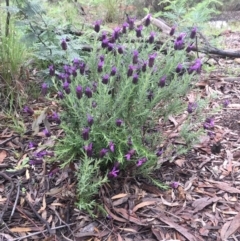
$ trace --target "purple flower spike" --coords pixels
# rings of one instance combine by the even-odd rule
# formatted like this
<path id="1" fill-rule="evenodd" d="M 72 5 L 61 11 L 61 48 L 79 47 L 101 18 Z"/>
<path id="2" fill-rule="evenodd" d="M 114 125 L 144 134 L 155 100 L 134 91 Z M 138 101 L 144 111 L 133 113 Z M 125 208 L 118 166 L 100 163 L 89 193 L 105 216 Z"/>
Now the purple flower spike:
<path id="1" fill-rule="evenodd" d="M 86 65 L 84 62 L 81 62 L 79 68 L 81 76 L 82 75 L 84 74 Z"/>
<path id="2" fill-rule="evenodd" d="M 44 129 L 43 132 L 46 137 L 50 137 L 51 135 L 51 133 L 46 129 Z"/>
<path id="3" fill-rule="evenodd" d="M 102 48 L 107 48 L 108 46 L 109 40 L 107 38 L 102 40 L 102 45 L 101 43 Z"/>
<path id="4" fill-rule="evenodd" d="M 120 27 L 116 27 L 115 29 L 114 27 L 113 37 L 116 41 L 119 37 L 119 33 L 121 29 Z"/>
<path id="5" fill-rule="evenodd" d="M 117 119 L 116 121 L 116 125 L 119 127 L 121 127 L 123 123 L 124 122 L 120 119 Z"/>
<path id="6" fill-rule="evenodd" d="M 111 141 L 109 143 L 109 148 L 112 153 L 114 152 L 115 148 L 115 144 Z"/>
<path id="7" fill-rule="evenodd" d="M 104 30 L 102 33 L 101 40 L 102 41 L 107 38 L 107 34 Z"/>
<path id="8" fill-rule="evenodd" d="M 196 59 L 194 64 L 191 66 L 190 66 L 188 70 L 189 74 L 192 74 L 194 71 L 199 74 L 201 73 L 202 65 L 202 63 L 200 59 Z"/>
<path id="9" fill-rule="evenodd" d="M 176 73 L 181 73 L 183 69 L 183 67 L 181 63 L 179 63 L 176 68 Z"/>
<path id="10" fill-rule="evenodd" d="M 71 68 L 72 75 L 73 77 L 77 77 L 77 67 L 73 66 Z"/>
<path id="11" fill-rule="evenodd" d="M 113 49 L 113 46 L 115 46 L 111 43 L 108 43 L 108 44 L 107 48 L 110 53 Z"/>
<path id="12" fill-rule="evenodd" d="M 85 150 L 88 157 L 92 157 L 93 153 L 93 144 L 91 143 L 88 145 L 84 146 L 84 150 Z"/>
<path id="13" fill-rule="evenodd" d="M 100 151 L 99 156 L 101 158 L 103 158 L 107 153 L 108 151 L 109 150 L 104 148 Z"/>
<path id="14" fill-rule="evenodd" d="M 47 93 L 48 87 L 46 83 L 44 83 L 43 82 L 41 92 L 43 96 L 44 94 L 44 97 Z"/>
<path id="15" fill-rule="evenodd" d="M 165 86 L 166 82 L 166 76 L 163 76 L 160 80 L 158 84 L 159 87 L 163 88 Z"/>
<path id="16" fill-rule="evenodd" d="M 179 39 L 181 40 L 176 40 L 174 43 L 174 49 L 177 50 L 182 50 L 184 47 L 184 43 L 183 39 Z"/>
<path id="17" fill-rule="evenodd" d="M 138 159 L 137 164 L 136 164 L 138 167 L 141 166 L 146 162 L 147 162 L 147 158 L 145 157 L 143 158 Z"/>
<path id="18" fill-rule="evenodd" d="M 113 66 L 110 73 L 111 76 L 115 76 L 117 71 L 117 68 L 114 66 Z"/>
<path id="19" fill-rule="evenodd" d="M 148 41 L 150 44 L 154 43 L 154 38 L 156 34 L 155 32 L 151 32 L 149 37 Z"/>
<path id="20" fill-rule="evenodd" d="M 134 24 L 135 18 L 130 18 L 128 15 L 127 17 L 127 22 L 129 25 L 129 30 L 133 30 L 134 28 Z"/>
<path id="21" fill-rule="evenodd" d="M 158 54 L 154 53 L 149 56 L 148 65 L 151 69 L 152 68 L 154 64 L 155 59 L 157 55 Z"/>
<path id="22" fill-rule="evenodd" d="M 94 122 L 94 120 L 92 116 L 91 115 L 87 115 L 87 121 L 89 125 L 89 126 L 93 126 L 92 125 Z"/>
<path id="23" fill-rule="evenodd" d="M 97 86 L 98 86 L 97 82 L 93 82 L 92 85 L 92 91 L 95 92 L 97 91 Z"/>
<path id="24" fill-rule="evenodd" d="M 34 142 L 30 141 L 28 145 L 29 149 L 34 148 L 38 146 L 39 145 Z"/>
<path id="25" fill-rule="evenodd" d="M 50 119 L 57 124 L 61 124 L 61 120 L 57 112 L 53 112 L 53 113 Z"/>
<path id="26" fill-rule="evenodd" d="M 122 46 L 119 46 L 118 48 L 118 52 L 119 54 L 123 54 L 124 51 Z"/>
<path id="27" fill-rule="evenodd" d="M 101 73 L 103 71 L 103 67 L 104 63 L 103 61 L 99 61 L 97 69 L 98 73 Z"/>
<path id="28" fill-rule="evenodd" d="M 143 26 L 142 25 L 140 26 L 136 29 L 136 37 L 140 38 L 141 36 L 142 38 L 142 32 Z"/>
<path id="29" fill-rule="evenodd" d="M 213 118 L 208 118 L 206 119 L 204 125 L 203 123 L 203 128 L 206 129 L 210 129 L 214 128 L 214 124 L 215 124 L 214 122 L 214 118 L 212 117 Z"/>
<path id="30" fill-rule="evenodd" d="M 94 29 L 96 33 L 97 31 L 97 34 L 100 30 L 100 26 L 102 21 L 101 20 L 97 20 L 96 22 L 95 20 Z"/>
<path id="31" fill-rule="evenodd" d="M 122 33 L 125 34 L 127 33 L 127 28 L 129 25 L 126 21 L 124 24 L 123 22 L 122 29 Z"/>
<path id="32" fill-rule="evenodd" d="M 101 62 L 104 62 L 105 56 L 103 55 L 102 54 L 99 58 Z"/>
<path id="33" fill-rule="evenodd" d="M 80 63 L 81 63 L 79 59 L 78 58 L 74 58 L 73 63 L 73 64 L 75 67 L 79 67 Z"/>
<path id="34" fill-rule="evenodd" d="M 66 80 L 63 85 L 63 89 L 65 90 L 66 94 L 70 94 L 70 89 L 69 84 Z"/>
<path id="35" fill-rule="evenodd" d="M 83 94 L 83 91 L 81 86 L 80 85 L 76 87 L 76 94 L 78 99 L 81 99 Z"/>
<path id="36" fill-rule="evenodd" d="M 190 38 L 193 39 L 196 37 L 197 29 L 196 27 L 193 27 L 190 34 Z"/>
<path id="37" fill-rule="evenodd" d="M 111 178 L 116 178 L 118 176 L 120 169 L 119 171 L 115 165 L 112 170 L 109 172 L 108 177 Z"/>
<path id="38" fill-rule="evenodd" d="M 189 53 L 194 49 L 193 43 L 192 43 L 188 45 L 186 49 L 186 52 Z"/>
<path id="39" fill-rule="evenodd" d="M 163 154 L 163 150 L 161 149 L 160 149 L 156 152 L 156 156 L 159 157 Z"/>
<path id="40" fill-rule="evenodd" d="M 178 183 L 180 182 L 172 182 L 170 185 L 171 188 L 173 189 L 177 189 L 180 184 Z"/>
<path id="41" fill-rule="evenodd" d="M 151 14 L 148 14 L 148 15 L 145 21 L 145 25 L 146 27 L 150 25 L 151 19 Z"/>
<path id="42" fill-rule="evenodd" d="M 109 78 L 110 78 L 108 74 L 105 74 L 102 78 L 102 83 L 104 84 L 108 84 L 109 80 Z"/>
<path id="43" fill-rule="evenodd" d="M 129 65 L 127 75 L 128 77 L 132 76 L 134 68 L 134 66 L 133 65 Z"/>
<path id="44" fill-rule="evenodd" d="M 86 129 L 85 127 L 82 131 L 82 136 L 85 141 L 89 139 L 89 133 L 90 129 L 88 126 Z"/>
<path id="45" fill-rule="evenodd" d="M 142 72 L 146 72 L 147 66 L 147 61 L 144 61 L 141 69 L 142 69 Z"/>
<path id="46" fill-rule="evenodd" d="M 223 107 L 226 108 L 227 108 L 227 107 L 230 103 L 231 102 L 227 99 L 226 98 L 223 102 Z"/>
<path id="47" fill-rule="evenodd" d="M 55 67 L 52 65 L 50 65 L 49 68 L 49 74 L 50 76 L 54 76 L 55 74 Z"/>
<path id="48" fill-rule="evenodd" d="M 92 96 L 92 91 L 90 87 L 86 87 L 85 91 L 85 95 L 89 98 L 93 97 Z"/>
<path id="49" fill-rule="evenodd" d="M 61 46 L 63 50 L 67 50 L 67 44 L 66 39 L 62 39 L 61 44 Z"/>
<path id="50" fill-rule="evenodd" d="M 59 99 L 63 99 L 64 97 L 64 96 L 63 92 L 59 91 L 58 90 L 57 97 Z"/>
<path id="51" fill-rule="evenodd" d="M 133 61 L 132 59 L 133 64 L 137 64 L 138 62 L 138 56 L 139 54 L 137 50 L 134 50 L 133 53 Z"/>
<path id="52" fill-rule="evenodd" d="M 30 107 L 26 106 L 25 106 L 23 110 L 23 112 L 29 114 L 31 117 L 34 113 L 34 112 Z"/>
<path id="53" fill-rule="evenodd" d="M 135 153 L 136 151 L 132 149 L 132 150 L 129 151 L 124 157 L 125 157 L 127 161 L 129 161 Z"/>
<path id="54" fill-rule="evenodd" d="M 133 76 L 132 82 L 134 83 L 132 84 L 137 84 L 138 82 L 138 75 L 135 73 Z"/>
<path id="55" fill-rule="evenodd" d="M 170 31 L 169 35 L 172 36 L 174 35 L 176 28 L 176 26 L 173 26 Z"/>
<path id="56" fill-rule="evenodd" d="M 193 113 L 197 108 L 197 103 L 191 102 L 188 104 L 188 106 L 187 110 L 189 114 Z"/>

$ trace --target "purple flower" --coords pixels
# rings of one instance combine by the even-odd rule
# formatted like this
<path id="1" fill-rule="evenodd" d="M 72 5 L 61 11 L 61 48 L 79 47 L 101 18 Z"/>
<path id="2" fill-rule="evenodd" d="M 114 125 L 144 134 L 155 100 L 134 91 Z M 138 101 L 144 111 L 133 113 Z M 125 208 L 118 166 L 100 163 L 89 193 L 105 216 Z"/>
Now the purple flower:
<path id="1" fill-rule="evenodd" d="M 65 73 L 72 74 L 70 73 L 71 67 L 68 65 L 64 65 L 64 67 L 63 68 Z"/>
<path id="2" fill-rule="evenodd" d="M 44 97 L 47 93 L 48 87 L 46 83 L 43 83 L 41 87 L 42 87 L 41 90 L 42 95 L 44 95 Z"/>
<path id="3" fill-rule="evenodd" d="M 189 53 L 194 49 L 193 43 L 192 43 L 188 45 L 186 49 L 186 52 Z"/>
<path id="4" fill-rule="evenodd" d="M 84 141 L 85 139 L 85 141 L 89 139 L 89 133 L 90 129 L 88 126 L 86 129 L 85 127 L 82 131 L 82 136 Z"/>
<path id="5" fill-rule="evenodd" d="M 103 61 L 99 61 L 98 64 L 97 70 L 99 74 L 100 73 L 103 71 L 103 67 L 104 63 Z"/>
<path id="6" fill-rule="evenodd" d="M 107 35 L 105 31 L 102 32 L 101 41 L 107 38 Z"/>
<path id="7" fill-rule="evenodd" d="M 128 77 L 132 76 L 134 68 L 134 66 L 133 65 L 129 65 L 127 75 Z"/>
<path id="8" fill-rule="evenodd" d="M 34 113 L 34 112 L 30 107 L 26 106 L 25 106 L 23 110 L 23 112 L 29 114 L 31 117 Z"/>
<path id="9" fill-rule="evenodd" d="M 115 27 L 117 28 L 114 28 L 113 36 L 115 40 L 119 38 L 119 33 L 121 29 L 120 27 Z"/>
<path id="10" fill-rule="evenodd" d="M 123 22 L 122 29 L 122 33 L 125 34 L 127 33 L 127 28 L 129 25 L 126 21 L 124 24 Z"/>
<path id="11" fill-rule="evenodd" d="M 92 91 L 90 87 L 86 87 L 85 91 L 85 95 L 89 98 L 93 97 L 92 96 Z"/>
<path id="12" fill-rule="evenodd" d="M 28 145 L 28 146 L 30 149 L 33 148 L 37 147 L 39 145 L 34 142 L 30 141 Z"/>
<path id="13" fill-rule="evenodd" d="M 154 41 L 154 38 L 156 34 L 156 33 L 152 31 L 150 34 L 148 41 L 151 45 Z"/>
<path id="14" fill-rule="evenodd" d="M 102 21 L 101 20 L 97 20 L 96 22 L 95 20 L 94 29 L 96 33 L 97 31 L 97 34 L 100 30 L 100 26 Z"/>
<path id="15" fill-rule="evenodd" d="M 133 76 L 132 82 L 134 83 L 132 84 L 137 84 L 138 82 L 138 75 L 135 73 Z"/>
<path id="16" fill-rule="evenodd" d="M 177 38 L 176 40 L 178 41 L 183 40 L 186 35 L 185 33 L 181 33 Z"/>
<path id="17" fill-rule="evenodd" d="M 119 54 L 123 54 L 124 50 L 123 52 L 123 47 L 121 46 L 118 47 L 118 52 Z"/>
<path id="18" fill-rule="evenodd" d="M 40 165 L 44 162 L 43 161 L 42 159 L 32 159 L 30 160 L 29 161 L 29 165 Z"/>
<path id="19" fill-rule="evenodd" d="M 70 89 L 69 84 L 66 80 L 63 85 L 63 89 L 65 90 L 66 94 L 69 94 L 70 93 Z"/>
<path id="20" fill-rule="evenodd" d="M 67 73 L 64 75 L 64 79 L 69 83 L 71 83 L 70 75 Z"/>
<path id="21" fill-rule="evenodd" d="M 147 61 L 144 61 L 141 69 L 142 69 L 143 72 L 146 72 L 147 66 Z"/>
<path id="22" fill-rule="evenodd" d="M 59 91 L 58 90 L 57 97 L 59 99 L 63 99 L 64 97 L 64 96 L 63 92 Z"/>
<path id="23" fill-rule="evenodd" d="M 116 178 L 118 175 L 120 170 L 116 168 L 118 167 L 114 166 L 112 170 L 108 173 L 108 177 L 111 178 Z"/>
<path id="24" fill-rule="evenodd" d="M 172 182 L 170 185 L 171 188 L 176 189 L 177 189 L 180 184 L 179 182 Z"/>
<path id="25" fill-rule="evenodd" d="M 94 122 L 94 120 L 92 116 L 91 115 L 87 115 L 87 121 L 89 125 L 89 126 L 93 126 L 92 125 Z"/>
<path id="26" fill-rule="evenodd" d="M 123 157 L 127 158 L 125 159 L 129 161 L 135 153 L 136 151 L 132 149 L 133 150 L 128 151 L 128 153 Z"/>
<path id="27" fill-rule="evenodd" d="M 114 66 L 113 66 L 110 73 L 111 76 L 115 76 L 117 71 L 117 68 Z"/>
<path id="28" fill-rule="evenodd" d="M 194 64 L 191 66 L 190 66 L 188 70 L 189 74 L 192 74 L 194 71 L 199 74 L 201 73 L 202 65 L 201 60 L 200 59 L 196 59 Z"/>
<path id="29" fill-rule="evenodd" d="M 147 97 L 149 101 L 153 101 L 152 100 L 154 97 L 153 91 L 151 90 L 150 89 L 147 93 Z"/>
<path id="30" fill-rule="evenodd" d="M 92 107 L 95 108 L 97 107 L 97 102 L 96 101 L 92 101 Z"/>
<path id="31" fill-rule="evenodd" d="M 116 122 L 116 124 L 119 128 L 123 123 L 123 121 L 121 119 L 117 119 Z"/>
<path id="32" fill-rule="evenodd" d="M 104 84 L 108 84 L 109 80 L 109 78 L 110 78 L 108 74 L 105 74 L 102 78 L 102 83 Z"/>
<path id="33" fill-rule="evenodd" d="M 34 153 L 35 158 L 42 158 L 46 156 L 47 155 L 47 151 L 45 150 L 41 151 L 37 153 Z"/>
<path id="34" fill-rule="evenodd" d="M 179 39 L 181 40 L 176 40 L 174 43 L 174 49 L 177 50 L 182 50 L 184 47 L 184 43 L 183 39 Z"/>
<path id="35" fill-rule="evenodd" d="M 145 25 L 146 27 L 150 25 L 151 19 L 151 14 L 148 14 L 146 20 L 145 21 Z"/>
<path id="36" fill-rule="evenodd" d="M 147 160 L 147 158 L 146 157 L 138 159 L 137 164 L 136 164 L 138 167 L 144 164 Z"/>
<path id="37" fill-rule="evenodd" d="M 102 45 L 101 43 L 102 48 L 104 48 L 108 47 L 108 44 L 109 42 L 107 38 L 102 40 Z"/>
<path id="38" fill-rule="evenodd" d="M 60 118 L 58 114 L 59 113 L 53 112 L 53 114 L 49 117 L 49 121 L 52 121 L 56 123 L 56 124 L 60 124 L 61 122 Z"/>
<path id="39" fill-rule="evenodd" d="M 71 73 L 73 77 L 77 77 L 77 67 L 73 66 L 71 68 Z"/>
<path id="40" fill-rule="evenodd" d="M 66 39 L 62 39 L 61 44 L 61 46 L 63 50 L 67 50 L 67 44 Z"/>
<path id="41" fill-rule="evenodd" d="M 215 134 L 216 136 L 215 132 L 211 131 L 208 131 L 207 134 L 210 138 L 214 138 Z"/>
<path id="42" fill-rule="evenodd" d="M 93 82 L 92 85 L 92 91 L 95 92 L 96 92 L 98 84 L 96 83 L 98 82 Z"/>
<path id="43" fill-rule="evenodd" d="M 193 113 L 196 109 L 197 107 L 197 103 L 193 102 L 189 102 L 187 110 L 189 114 Z"/>
<path id="44" fill-rule="evenodd" d="M 139 54 L 137 50 L 134 50 L 133 53 L 133 61 L 132 59 L 133 64 L 137 64 L 138 62 L 138 56 Z"/>
<path id="45" fill-rule="evenodd" d="M 108 46 L 107 47 L 109 52 L 111 52 L 113 50 L 113 46 L 114 46 L 112 43 L 108 43 Z"/>
<path id="46" fill-rule="evenodd" d="M 44 129 L 43 132 L 46 137 L 50 137 L 51 135 L 51 133 L 46 129 Z"/>
<path id="47" fill-rule="evenodd" d="M 80 63 L 81 63 L 79 59 L 78 58 L 74 58 L 73 63 L 73 64 L 75 67 L 79 67 Z"/>
<path id="48" fill-rule="evenodd" d="M 156 153 L 157 158 L 158 157 L 162 155 L 163 154 L 163 150 L 161 149 L 159 149 Z"/>
<path id="49" fill-rule="evenodd" d="M 108 151 L 109 150 L 104 148 L 100 151 L 99 156 L 101 158 L 103 158 L 107 153 Z"/>
<path id="50" fill-rule="evenodd" d="M 225 108 L 229 105 L 230 101 L 227 99 L 226 98 L 223 102 L 223 107 Z"/>
<path id="51" fill-rule="evenodd" d="M 104 62 L 105 56 L 103 55 L 102 54 L 99 58 L 101 62 Z"/>
<path id="52" fill-rule="evenodd" d="M 190 38 L 193 39 L 196 37 L 197 29 L 196 27 L 193 27 L 190 34 Z"/>
<path id="53" fill-rule="evenodd" d="M 175 71 L 177 72 L 175 73 L 181 73 L 183 69 L 183 67 L 181 63 L 180 62 L 177 66 Z"/>
<path id="54" fill-rule="evenodd" d="M 79 67 L 80 73 L 81 74 L 83 75 L 85 71 L 86 64 L 83 62 L 81 62 Z"/>
<path id="55" fill-rule="evenodd" d="M 153 67 L 155 59 L 157 55 L 157 53 L 154 53 L 150 55 L 149 54 L 148 65 L 150 68 Z"/>
<path id="56" fill-rule="evenodd" d="M 166 82 L 166 76 L 163 76 L 160 80 L 158 84 L 159 87 L 163 88 L 165 86 Z"/>
<path id="57" fill-rule="evenodd" d="M 49 68 L 49 74 L 50 76 L 54 76 L 55 74 L 55 67 L 52 65 L 50 65 Z"/>
<path id="58" fill-rule="evenodd" d="M 76 94 L 78 99 L 81 99 L 82 98 L 83 90 L 82 92 L 82 88 L 79 84 L 76 88 Z"/>
<path id="59" fill-rule="evenodd" d="M 176 28 L 176 26 L 173 26 L 170 31 L 169 35 L 172 36 L 174 35 Z"/>
<path id="60" fill-rule="evenodd" d="M 109 148 L 111 152 L 114 152 L 115 148 L 115 144 L 111 141 L 109 143 Z"/>
<path id="61" fill-rule="evenodd" d="M 130 18 L 128 15 L 127 17 L 127 22 L 129 25 L 129 30 L 133 30 L 134 28 L 134 24 L 135 18 Z"/>
<path id="62" fill-rule="evenodd" d="M 84 150 L 85 150 L 88 157 L 92 157 L 93 153 L 93 144 L 91 143 L 88 145 L 84 146 Z"/>
<path id="63" fill-rule="evenodd" d="M 60 80 L 64 81 L 65 79 L 65 73 L 59 73 L 57 76 L 59 80 Z"/>
<path id="64" fill-rule="evenodd" d="M 204 129 L 212 129 L 213 128 L 215 123 L 214 122 L 214 118 L 213 117 L 211 118 L 207 118 L 204 123 L 203 126 Z"/>
<path id="65" fill-rule="evenodd" d="M 142 37 L 142 32 L 143 26 L 142 25 L 140 26 L 136 29 L 136 37 L 139 37 L 137 38 Z"/>

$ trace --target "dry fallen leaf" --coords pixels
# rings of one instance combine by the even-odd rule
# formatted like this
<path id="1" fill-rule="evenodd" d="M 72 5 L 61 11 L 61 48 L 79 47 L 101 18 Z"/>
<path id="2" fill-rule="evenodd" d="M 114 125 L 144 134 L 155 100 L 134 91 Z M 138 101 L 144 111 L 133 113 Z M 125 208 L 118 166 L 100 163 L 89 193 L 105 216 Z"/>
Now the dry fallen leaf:
<path id="1" fill-rule="evenodd" d="M 161 196 L 162 201 L 164 205 L 172 207 L 177 206 L 180 204 L 177 202 L 173 203 L 169 202 L 166 200 Z"/>
<path id="2" fill-rule="evenodd" d="M 122 198 L 127 196 L 129 194 L 123 193 L 119 193 L 121 194 L 118 194 L 114 196 L 111 198 L 112 200 Z"/>
<path id="3" fill-rule="evenodd" d="M 138 209 L 146 206 L 153 205 L 157 202 L 155 201 L 147 201 L 140 203 L 133 208 L 132 212 L 136 212 Z"/>
<path id="4" fill-rule="evenodd" d="M 0 163 L 4 163 L 3 162 L 7 155 L 7 152 L 4 150 L 3 149 L 0 153 Z"/>
<path id="5" fill-rule="evenodd" d="M 212 198 L 206 197 L 195 200 L 192 204 L 193 207 L 195 208 L 193 212 L 195 213 L 202 210 L 203 209 L 207 206 L 213 203 L 213 202 L 217 202 L 217 201 L 222 198 L 218 197 L 216 197 L 216 196 Z"/>

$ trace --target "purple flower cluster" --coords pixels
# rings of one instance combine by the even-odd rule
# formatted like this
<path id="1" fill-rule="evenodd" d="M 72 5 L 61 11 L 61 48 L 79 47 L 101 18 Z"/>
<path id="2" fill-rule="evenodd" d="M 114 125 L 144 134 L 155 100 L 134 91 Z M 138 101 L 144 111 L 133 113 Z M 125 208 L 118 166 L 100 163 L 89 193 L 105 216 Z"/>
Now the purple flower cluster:
<path id="1" fill-rule="evenodd" d="M 193 65 L 190 66 L 188 70 L 189 74 L 193 74 L 191 73 L 195 72 L 199 74 L 201 73 L 202 65 L 201 59 L 196 59 Z"/>
<path id="2" fill-rule="evenodd" d="M 32 165 L 41 165 L 43 163 L 43 159 L 45 156 L 52 157 L 54 156 L 54 152 L 52 151 L 43 150 L 43 151 L 38 152 L 33 154 L 32 158 L 29 160 L 29 164 Z M 32 144 L 30 141 L 29 146 L 29 147 L 33 145 Z"/>
<path id="3" fill-rule="evenodd" d="M 213 129 L 214 127 L 215 121 L 214 123 L 214 119 L 212 116 L 211 118 L 207 118 L 204 123 L 203 126 L 203 128 L 209 130 L 209 129 Z"/>

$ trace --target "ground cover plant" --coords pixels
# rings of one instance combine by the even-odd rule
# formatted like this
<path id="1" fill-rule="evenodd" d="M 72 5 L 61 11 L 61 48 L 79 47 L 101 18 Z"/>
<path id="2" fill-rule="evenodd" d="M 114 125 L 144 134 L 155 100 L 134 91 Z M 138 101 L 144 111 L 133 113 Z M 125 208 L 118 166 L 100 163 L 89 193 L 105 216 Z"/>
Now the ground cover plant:
<path id="1" fill-rule="evenodd" d="M 151 177 L 151 173 L 159 167 L 158 158 L 164 152 L 164 148 L 161 144 L 165 140 L 157 126 L 157 120 L 162 118 L 166 120 L 169 115 L 175 115 L 188 110 L 189 113 L 200 111 L 203 106 L 191 102 L 187 108 L 184 98 L 193 85 L 202 68 L 201 59 L 191 59 L 191 65 L 187 64 L 187 55 L 193 47 L 192 42 L 196 35 L 197 28 L 193 27 L 191 31 L 183 33 L 178 33 L 175 40 L 172 36 L 176 30 L 174 26 L 170 31 L 168 41 L 156 51 L 155 39 L 159 34 L 150 23 L 151 15 L 148 15 L 144 25 L 135 26 L 133 18 L 128 17 L 127 21 L 110 32 L 105 31 L 101 25 L 101 21 L 96 21 L 93 28 L 90 54 L 82 59 L 75 58 L 72 62 L 63 66 L 53 62 L 49 67 L 49 74 L 57 93 L 57 100 L 62 109 L 61 113 L 55 113 L 50 116 L 50 120 L 60 123 L 65 134 L 64 138 L 57 141 L 54 160 L 59 159 L 58 164 L 63 167 L 73 162 L 77 162 L 79 166 L 78 183 L 78 207 L 89 211 L 93 208 L 95 203 L 93 196 L 101 185 L 108 180 L 128 175 L 133 176 L 140 175 L 153 180 L 156 185 L 163 188 L 166 186 Z M 198 133 L 193 133 L 190 138 L 187 134 L 194 126 L 190 124 L 183 129 L 182 137 L 190 144 L 196 139 Z M 68 54 L 68 42 L 64 37 L 61 41 L 61 48 Z M 42 86 L 42 93 L 46 96 L 49 86 L 45 82 Z M 51 131 L 48 127 L 45 131 L 46 136 L 51 136 Z M 167 54 L 161 54 L 164 49 Z"/>

